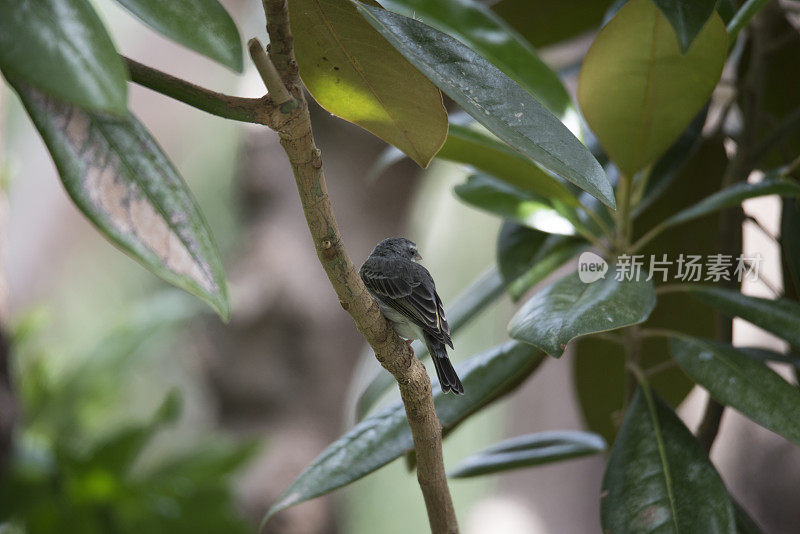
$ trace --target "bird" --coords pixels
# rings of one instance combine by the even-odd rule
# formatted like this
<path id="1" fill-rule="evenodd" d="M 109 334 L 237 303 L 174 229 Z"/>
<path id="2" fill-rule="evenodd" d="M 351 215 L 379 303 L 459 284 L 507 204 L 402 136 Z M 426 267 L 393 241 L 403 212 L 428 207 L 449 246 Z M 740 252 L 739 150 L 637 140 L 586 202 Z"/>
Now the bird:
<path id="1" fill-rule="evenodd" d="M 405 238 L 391 237 L 378 243 L 360 269 L 359 273 L 369 293 L 376 301 L 381 311 L 400 337 L 406 339 L 410 347 L 410 340 L 418 339 L 424 342 L 433 361 L 442 391 L 459 395 L 464 393 L 464 388 L 447 354 L 447 346 L 453 346 L 441 299 L 436 291 L 434 280 L 427 268 L 416 262 L 422 259 L 415 243 Z"/>

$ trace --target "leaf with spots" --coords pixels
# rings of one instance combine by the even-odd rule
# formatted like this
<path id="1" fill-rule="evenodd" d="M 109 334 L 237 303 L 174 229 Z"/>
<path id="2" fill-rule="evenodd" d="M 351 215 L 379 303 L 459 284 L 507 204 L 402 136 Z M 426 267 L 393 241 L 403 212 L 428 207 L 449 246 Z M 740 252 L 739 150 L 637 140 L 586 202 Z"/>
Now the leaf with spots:
<path id="1" fill-rule="evenodd" d="M 303 82 L 316 101 L 329 112 L 361 127 L 401 150 L 424 168 L 443 145 L 448 128 L 447 114 L 439 90 L 430 82 L 361 17 L 349 0 L 289 0 L 290 19 L 296 57 Z"/>
<path id="2" fill-rule="evenodd" d="M 800 390 L 786 381 L 765 364 L 751 357 L 744 351 L 723 343 L 686 336 L 671 337 L 669 346 L 675 360 L 687 375 L 700 385 L 708 390 L 709 394 L 718 401 L 735 409 L 762 426 L 782 435 L 796 444 L 800 444 Z"/>
<path id="3" fill-rule="evenodd" d="M 121 249 L 163 279 L 198 296 L 210 304 L 224 320 L 229 312 L 228 297 L 221 260 L 210 231 L 186 185 L 150 134 L 132 115 L 122 119 L 93 114 L 44 94 L 24 83 L 14 80 L 12 84 L 50 151 L 66 190 L 77 206 L 100 232 Z"/>
<path id="4" fill-rule="evenodd" d="M 651 391 L 648 385 L 642 384 L 628 409 L 626 417 L 610 456 L 604 477 L 601 501 L 601 521 L 604 532 L 619 534 L 633 533 L 712 534 L 735 534 L 734 509 L 723 482 L 705 452 L 682 422 L 669 407 Z"/>

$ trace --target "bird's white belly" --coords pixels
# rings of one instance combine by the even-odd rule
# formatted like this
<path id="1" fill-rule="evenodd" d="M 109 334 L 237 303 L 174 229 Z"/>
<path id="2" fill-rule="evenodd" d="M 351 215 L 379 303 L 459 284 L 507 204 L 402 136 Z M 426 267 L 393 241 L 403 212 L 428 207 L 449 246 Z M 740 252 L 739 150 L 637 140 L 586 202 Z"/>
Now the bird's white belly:
<path id="1" fill-rule="evenodd" d="M 403 315 L 392 308 L 385 307 L 379 304 L 381 311 L 386 318 L 390 320 L 394 329 L 399 336 L 405 339 L 422 339 L 422 332 L 420 328 Z"/>

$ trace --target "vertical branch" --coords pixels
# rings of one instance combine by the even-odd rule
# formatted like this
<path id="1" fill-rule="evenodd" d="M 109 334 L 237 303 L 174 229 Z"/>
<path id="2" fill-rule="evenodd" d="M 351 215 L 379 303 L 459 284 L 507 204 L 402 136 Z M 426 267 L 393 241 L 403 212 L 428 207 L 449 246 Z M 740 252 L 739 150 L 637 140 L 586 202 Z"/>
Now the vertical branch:
<path id="1" fill-rule="evenodd" d="M 8 205 L 6 191 L 7 186 L 4 182 L 3 140 L 0 136 L 0 480 L 2 480 L 11 457 L 13 431 L 16 418 L 16 402 L 11 377 L 10 346 L 7 334 L 8 316 L 8 289 L 5 266 L 7 234 Z M 0 135 L 5 117 L 4 112 L 3 92 L 0 90 Z"/>
<path id="2" fill-rule="evenodd" d="M 321 152 L 315 145 L 308 107 L 298 76 L 294 55 L 286 0 L 263 0 L 268 22 L 267 28 L 270 38 L 269 59 L 281 78 L 276 82 L 269 66 L 261 65 L 272 105 L 270 127 L 277 131 L 292 168 L 306 221 L 319 259 L 343 307 L 353 318 L 358 329 L 373 349 L 378 360 L 397 380 L 411 430 L 417 459 L 417 477 L 424 497 L 432 533 L 437 534 L 457 534 L 458 527 L 443 464 L 441 425 L 435 410 L 430 380 L 424 367 L 392 329 L 367 291 L 343 244 L 327 191 L 324 175 Z M 281 93 L 288 91 L 293 96 L 294 106 L 280 106 Z M 256 64 L 266 60 L 252 44 L 250 50 Z"/>

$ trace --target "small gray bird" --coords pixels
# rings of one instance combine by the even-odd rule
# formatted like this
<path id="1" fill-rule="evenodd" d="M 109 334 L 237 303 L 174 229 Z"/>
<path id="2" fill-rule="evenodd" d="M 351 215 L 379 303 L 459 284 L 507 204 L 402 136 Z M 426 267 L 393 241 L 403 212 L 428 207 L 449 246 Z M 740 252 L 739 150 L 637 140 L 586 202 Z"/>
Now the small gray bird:
<path id="1" fill-rule="evenodd" d="M 388 238 L 378 244 L 358 272 L 372 297 L 376 300 L 384 316 L 390 321 L 398 335 L 408 340 L 419 339 L 425 343 L 433 361 L 443 393 L 463 394 L 464 389 L 447 355 L 446 345 L 453 347 L 441 300 L 436 291 L 434 282 L 428 270 L 416 262 L 421 258 L 414 243 L 404 238 Z"/>

